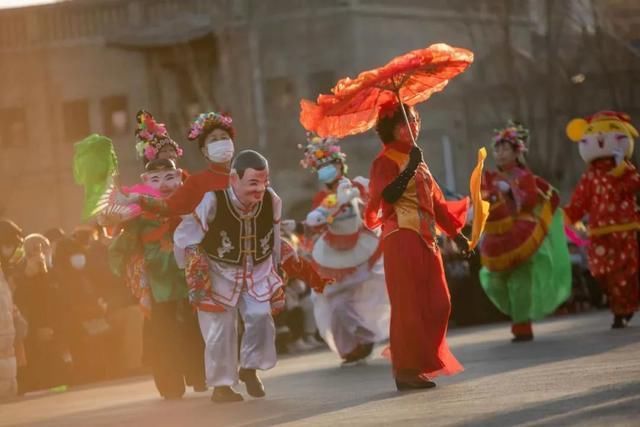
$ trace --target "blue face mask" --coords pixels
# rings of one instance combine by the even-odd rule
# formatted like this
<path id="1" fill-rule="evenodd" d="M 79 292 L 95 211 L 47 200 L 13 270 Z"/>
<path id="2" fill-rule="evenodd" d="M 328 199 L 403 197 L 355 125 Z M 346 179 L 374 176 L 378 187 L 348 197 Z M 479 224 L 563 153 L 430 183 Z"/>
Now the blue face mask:
<path id="1" fill-rule="evenodd" d="M 332 164 L 320 168 L 317 172 L 318 178 L 322 183 L 327 184 L 333 182 L 337 178 L 338 174 L 338 170 L 336 166 Z"/>

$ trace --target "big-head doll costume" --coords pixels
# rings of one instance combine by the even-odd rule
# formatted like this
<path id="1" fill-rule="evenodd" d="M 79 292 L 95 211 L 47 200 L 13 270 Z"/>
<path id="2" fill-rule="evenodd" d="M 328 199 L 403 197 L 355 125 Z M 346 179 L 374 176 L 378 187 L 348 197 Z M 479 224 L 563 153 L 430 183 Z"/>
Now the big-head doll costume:
<path id="1" fill-rule="evenodd" d="M 639 296 L 638 281 L 638 252 L 637 231 L 640 227 L 636 203 L 636 195 L 640 190 L 640 175 L 629 159 L 633 153 L 634 141 L 639 135 L 627 114 L 613 111 L 602 111 L 588 117 L 572 120 L 567 127 L 567 134 L 572 141 L 576 142 L 581 156 L 587 164 L 587 169 L 580 178 L 569 203 L 564 209 L 568 222 L 573 223 L 587 217 L 590 242 L 588 250 L 589 269 L 608 296 L 610 308 L 614 315 L 613 328 L 623 328 L 638 309 Z"/>

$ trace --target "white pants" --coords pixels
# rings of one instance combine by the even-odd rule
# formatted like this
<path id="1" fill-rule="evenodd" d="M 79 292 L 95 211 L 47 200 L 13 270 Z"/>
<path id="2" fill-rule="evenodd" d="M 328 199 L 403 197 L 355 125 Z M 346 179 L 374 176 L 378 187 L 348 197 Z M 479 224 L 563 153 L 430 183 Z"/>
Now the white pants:
<path id="1" fill-rule="evenodd" d="M 198 311 L 198 316 L 200 327 L 205 343 L 205 364 L 207 384 L 212 387 L 221 386 L 230 386 L 236 384 L 238 380 L 238 311 L 244 323 L 244 331 L 240 351 L 240 368 L 267 370 L 275 366 L 277 360 L 275 342 L 275 327 L 271 312 L 271 306 L 269 301 L 259 302 L 245 292 L 240 295 L 237 307 L 227 307 L 226 312 L 216 313 Z"/>
<path id="2" fill-rule="evenodd" d="M 332 295 L 327 298 L 331 311 L 330 328 L 339 354 L 343 357 L 355 349 L 358 344 L 371 343 L 375 343 L 376 339 L 375 333 L 367 328 L 363 319 L 356 306 L 358 291 L 357 287 L 348 288 L 343 291 Z"/>

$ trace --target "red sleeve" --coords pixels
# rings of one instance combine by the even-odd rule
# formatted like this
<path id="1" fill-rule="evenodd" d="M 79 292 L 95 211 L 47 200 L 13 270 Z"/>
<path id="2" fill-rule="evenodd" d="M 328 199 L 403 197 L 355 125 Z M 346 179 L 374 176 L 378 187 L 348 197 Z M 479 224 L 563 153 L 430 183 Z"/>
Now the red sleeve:
<path id="1" fill-rule="evenodd" d="M 576 188 L 573 193 L 569 204 L 565 206 L 564 211 L 571 223 L 574 223 L 582 219 L 588 213 L 591 198 L 590 193 L 591 182 L 584 174 L 581 178 Z"/>
<path id="2" fill-rule="evenodd" d="M 482 175 L 481 184 L 481 194 L 483 199 L 487 201 L 492 201 L 492 197 L 497 195 L 493 182 L 495 174 L 489 171 L 485 170 Z"/>
<path id="3" fill-rule="evenodd" d="M 623 192 L 628 193 L 635 193 L 640 192 L 640 175 L 637 170 L 633 165 L 626 161 L 626 169 L 622 175 L 618 177 L 616 184 L 615 183 L 616 188 L 620 188 Z"/>
<path id="4" fill-rule="evenodd" d="M 167 211 L 169 215 L 173 216 L 190 214 L 198 205 L 205 193 L 200 187 L 201 175 L 192 175 L 184 184 L 169 197 L 166 199 Z"/>
<path id="5" fill-rule="evenodd" d="M 516 184 L 518 188 L 519 196 L 521 199 L 521 211 L 532 211 L 535 207 L 538 201 L 538 190 L 535 176 L 532 173 L 528 172 L 526 174 L 518 179 Z"/>
<path id="6" fill-rule="evenodd" d="M 382 205 L 382 193 L 385 187 L 391 183 L 398 176 L 398 167 L 396 163 L 386 157 L 379 157 L 374 160 L 370 173 L 369 192 L 369 199 L 365 211 L 365 222 L 368 227 L 373 228 L 377 227 L 381 222 L 379 216 L 379 211 Z"/>
<path id="7" fill-rule="evenodd" d="M 325 286 L 332 280 L 321 277 L 310 262 L 304 258 L 297 255 L 294 248 L 286 240 L 282 239 L 281 241 L 282 263 L 282 268 L 289 278 L 300 280 L 316 291 L 322 293 Z"/>
<path id="8" fill-rule="evenodd" d="M 436 182 L 432 180 L 432 186 L 431 190 L 436 222 L 437 226 L 449 236 L 454 237 L 459 234 L 466 223 L 467 215 L 469 204 L 469 198 L 465 198 L 461 200 L 450 201 L 446 201 L 442 191 Z"/>

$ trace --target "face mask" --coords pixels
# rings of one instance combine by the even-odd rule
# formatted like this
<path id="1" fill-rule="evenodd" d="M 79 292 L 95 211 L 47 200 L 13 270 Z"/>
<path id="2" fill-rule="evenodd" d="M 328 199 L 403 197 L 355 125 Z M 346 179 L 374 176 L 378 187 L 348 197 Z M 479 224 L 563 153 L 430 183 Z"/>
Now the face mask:
<path id="1" fill-rule="evenodd" d="M 15 251 L 15 248 L 16 247 L 12 246 L 3 245 L 0 250 L 1 253 L 3 257 L 8 258 L 12 256 Z"/>
<path id="2" fill-rule="evenodd" d="M 317 171 L 318 179 L 323 183 L 327 184 L 333 182 L 337 178 L 338 174 L 338 168 L 334 165 L 328 165 L 323 167 Z"/>
<path id="3" fill-rule="evenodd" d="M 73 268 L 77 270 L 80 270 L 84 268 L 86 263 L 86 259 L 85 255 L 81 254 L 76 254 L 71 256 L 70 261 Z"/>
<path id="4" fill-rule="evenodd" d="M 224 163 L 228 162 L 233 158 L 234 152 L 234 145 L 231 139 L 218 140 L 220 141 L 211 142 L 207 144 L 207 156 L 210 161 L 217 163 Z"/>

